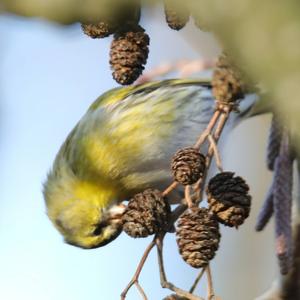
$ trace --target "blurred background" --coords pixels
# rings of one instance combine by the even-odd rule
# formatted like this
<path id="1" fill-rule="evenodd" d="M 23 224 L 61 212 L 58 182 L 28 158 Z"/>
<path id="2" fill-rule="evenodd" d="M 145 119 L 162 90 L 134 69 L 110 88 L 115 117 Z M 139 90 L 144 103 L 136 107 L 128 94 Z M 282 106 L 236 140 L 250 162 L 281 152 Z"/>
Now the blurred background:
<path id="1" fill-rule="evenodd" d="M 11 300 L 76 300 L 97 299 L 116 300 L 132 276 L 143 252 L 150 239 L 133 240 L 123 233 L 117 240 L 103 248 L 92 250 L 83 250 L 65 244 L 46 216 L 42 191 L 42 184 L 60 146 L 69 132 L 94 100 L 103 92 L 117 85 L 112 79 L 109 67 L 109 51 L 110 39 L 92 40 L 83 34 L 79 25 L 61 26 L 41 20 L 30 20 L 7 15 L 0 17 L 0 34 L 1 38 L 0 57 L 0 160 L 1 166 L 0 179 L 0 299 Z M 266 141 L 270 116 L 252 118 L 238 126 L 229 137 L 223 150 L 224 169 L 234 171 L 248 180 L 253 198 L 253 205 L 251 216 L 239 230 L 223 229 L 220 247 L 212 264 L 215 292 L 224 300 L 248 300 L 253 299 L 267 289 L 277 273 L 277 269 L 274 252 L 272 223 L 261 233 L 255 233 L 254 225 L 257 214 L 271 179 L 264 162 Z M 153 9 L 143 12 L 142 26 L 146 29 L 151 38 L 150 52 L 146 71 L 163 63 L 181 59 L 214 58 L 220 51 L 216 42 L 210 34 L 201 32 L 191 23 L 179 33 L 169 29 L 160 10 Z M 190 287 L 197 273 L 182 261 L 178 253 L 174 235 L 168 234 L 165 243 L 165 254 L 166 268 L 169 280 L 186 290 Z M 140 281 L 150 299 L 161 299 L 170 292 L 160 288 L 156 255 L 154 250 L 143 271 Z M 128 300 L 142 299 L 134 287 L 128 294 Z M 205 295 L 205 280 L 202 280 L 198 290 L 200 294 Z"/>

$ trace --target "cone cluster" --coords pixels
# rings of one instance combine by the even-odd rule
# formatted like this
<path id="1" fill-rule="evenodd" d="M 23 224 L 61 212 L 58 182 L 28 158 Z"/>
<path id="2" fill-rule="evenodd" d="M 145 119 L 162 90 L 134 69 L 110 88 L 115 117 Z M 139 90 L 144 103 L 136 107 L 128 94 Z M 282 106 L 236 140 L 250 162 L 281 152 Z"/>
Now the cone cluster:
<path id="1" fill-rule="evenodd" d="M 84 33 L 93 39 L 100 38 L 106 38 L 114 33 L 114 40 L 112 41 L 110 53 L 110 62 L 113 77 L 120 85 L 128 85 L 133 83 L 142 73 L 148 57 L 149 49 L 148 47 L 150 38 L 139 24 L 141 15 L 141 5 L 140 0 L 129 1 L 114 1 L 104 5 L 100 16 L 92 22 L 84 22 L 81 26 Z M 168 25 L 171 29 L 178 30 L 182 29 L 189 20 L 190 16 L 191 7 L 179 0 L 164 0 L 164 9 L 166 21 Z M 196 25 L 200 28 L 198 18 L 193 16 Z"/>
<path id="2" fill-rule="evenodd" d="M 215 255 L 215 253 L 219 246 L 220 237 L 219 224 L 212 214 L 209 213 L 208 209 L 195 207 L 187 211 L 179 218 L 176 232 L 179 251 L 183 259 L 190 265 L 195 268 L 201 268 L 206 266 Z"/>
<path id="3" fill-rule="evenodd" d="M 234 173 L 230 172 L 222 172 L 213 177 L 209 182 L 207 189 L 208 201 L 209 205 L 209 209 L 216 217 L 219 222 L 225 225 L 232 227 L 236 227 L 240 226 L 249 215 L 251 202 L 251 196 L 248 194 L 249 188 L 244 179 L 238 176 L 234 176 Z"/>
<path id="4" fill-rule="evenodd" d="M 203 175 L 205 171 L 206 165 L 206 161 L 205 156 L 196 149 L 192 147 L 188 147 L 179 150 L 175 153 L 172 159 L 171 164 L 171 169 L 173 174 L 174 180 L 184 185 L 189 185 L 193 184 L 199 180 Z"/>
<path id="5" fill-rule="evenodd" d="M 140 2 L 137 0 L 127 2 L 117 1 L 113 0 L 108 4 L 110 5 L 106 4 L 101 11 L 101 15 L 98 16 L 97 21 L 92 22 L 88 22 L 82 23 L 82 28 L 83 32 L 92 38 L 104 38 L 121 30 L 128 24 L 133 24 L 138 25 L 140 18 L 140 11 L 141 9 Z"/>
<path id="6" fill-rule="evenodd" d="M 144 237 L 157 233 L 167 228 L 169 215 L 170 215 L 170 207 L 167 201 L 166 202 L 159 190 L 152 189 L 148 189 L 143 192 L 135 195 L 130 201 L 123 216 L 123 230 L 130 236 L 135 238 Z"/>
<path id="7" fill-rule="evenodd" d="M 149 43 L 149 37 L 141 26 L 138 25 L 140 18 L 140 11 L 141 9 L 139 1 L 127 2 L 113 2 L 110 4 L 114 7 L 107 13 L 100 17 L 100 21 L 92 23 L 86 23 L 82 24 L 83 32 L 92 38 L 104 38 L 114 33 L 114 38 L 111 44 L 110 57 L 110 62 L 113 73 L 113 77 L 119 84 L 126 85 L 133 83 L 139 76 L 143 70 L 147 60 L 149 51 L 148 47 Z"/>
<path id="8" fill-rule="evenodd" d="M 110 56 L 110 64 L 113 71 L 113 78 L 119 83 L 123 85 L 127 85 L 133 82 L 141 75 L 147 60 L 149 51 L 148 47 L 149 43 L 149 37 L 141 26 L 137 25 L 136 26 L 132 26 L 126 30 L 116 33 L 113 40 L 111 45 Z"/>

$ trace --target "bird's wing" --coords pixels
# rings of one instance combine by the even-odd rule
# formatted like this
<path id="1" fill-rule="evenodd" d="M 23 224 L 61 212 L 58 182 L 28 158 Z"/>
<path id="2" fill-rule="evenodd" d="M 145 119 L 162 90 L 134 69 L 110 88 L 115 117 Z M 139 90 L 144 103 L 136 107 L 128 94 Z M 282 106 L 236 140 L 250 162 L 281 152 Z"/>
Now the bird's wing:
<path id="1" fill-rule="evenodd" d="M 100 179 L 117 180 L 128 190 L 141 187 L 156 182 L 164 182 L 170 180 L 169 163 L 171 155 L 179 146 L 188 146 L 193 144 L 197 135 L 203 130 L 213 111 L 213 103 L 208 82 L 201 82 L 193 80 L 170 80 L 161 82 L 146 84 L 133 88 L 117 89 L 108 96 L 96 101 L 79 123 L 70 138 L 72 141 L 67 144 L 68 161 L 76 175 L 96 180 Z"/>
<path id="2" fill-rule="evenodd" d="M 211 88 L 211 81 L 208 79 L 203 79 L 199 80 L 193 79 L 171 79 L 169 80 L 159 81 L 155 81 L 133 86 L 124 87 L 120 87 L 114 88 L 104 93 L 99 97 L 95 100 L 89 108 L 89 111 L 97 110 L 98 108 L 111 105 L 120 102 L 124 101 L 128 96 L 133 95 L 137 95 L 143 93 L 148 93 L 154 90 L 158 89 L 162 87 L 171 86 L 175 88 L 181 86 L 190 86 L 192 85 L 204 87 Z"/>

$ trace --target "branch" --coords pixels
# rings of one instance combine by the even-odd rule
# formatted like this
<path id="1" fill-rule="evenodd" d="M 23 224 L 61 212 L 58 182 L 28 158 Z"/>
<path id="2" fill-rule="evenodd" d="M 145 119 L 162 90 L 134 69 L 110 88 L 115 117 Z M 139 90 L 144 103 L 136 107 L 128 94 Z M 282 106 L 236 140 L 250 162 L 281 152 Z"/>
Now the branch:
<path id="1" fill-rule="evenodd" d="M 160 77 L 170 75 L 170 73 L 174 72 L 178 73 L 178 78 L 190 77 L 190 76 L 208 69 L 215 67 L 215 60 L 205 59 L 197 59 L 195 60 L 180 60 L 176 62 L 171 63 L 165 62 L 154 68 L 146 72 L 139 77 L 135 83 L 136 84 L 142 84 L 151 81 L 155 79 L 157 80 L 159 76 Z"/>
<path id="2" fill-rule="evenodd" d="M 144 300 L 147 300 L 147 298 L 142 288 L 139 284 L 138 282 L 140 274 L 147 259 L 149 254 L 155 245 L 155 239 L 157 238 L 154 238 L 150 244 L 149 244 L 144 253 L 139 263 L 136 271 L 133 277 L 124 290 L 121 295 L 121 300 L 125 300 L 127 294 L 130 288 L 135 284 L 142 295 Z"/>
<path id="3" fill-rule="evenodd" d="M 200 135 L 197 141 L 193 147 L 200 150 L 201 145 L 207 140 L 205 139 L 210 139 L 210 146 L 208 152 L 206 156 L 206 169 L 203 175 L 199 180 L 193 187 L 196 191 L 196 198 L 199 198 L 198 203 L 201 201 L 202 197 L 203 189 L 200 187 L 204 185 L 208 170 L 210 166 L 213 154 L 215 154 L 217 162 L 219 168 L 222 169 L 221 162 L 217 148 L 217 144 L 222 132 L 225 125 L 228 119 L 229 115 L 232 110 L 232 106 L 230 105 L 218 104 L 216 110 L 210 120 L 206 128 Z M 165 196 L 178 186 L 178 182 L 174 182 L 164 190 L 162 194 Z M 186 201 L 191 205 L 190 201 L 189 192 L 187 188 L 185 190 L 185 194 L 187 197 Z M 217 128 L 213 134 L 213 136 L 209 138 L 213 130 L 217 123 L 218 122 Z"/>
<path id="4" fill-rule="evenodd" d="M 190 293 L 194 293 L 195 290 L 198 284 L 202 278 L 202 277 L 205 272 L 205 268 L 202 268 L 200 272 L 196 278 L 192 286 L 189 291 Z"/>
<path id="5" fill-rule="evenodd" d="M 197 198 L 201 201 L 203 197 L 204 187 L 205 182 L 209 168 L 211 164 L 213 155 L 214 153 L 214 149 L 213 145 L 210 145 L 206 158 L 206 170 L 202 177 L 199 180 L 194 186 L 196 194 L 197 194 Z M 225 106 L 221 105 L 223 106 L 219 106 L 218 110 L 221 112 L 219 116 L 219 121 L 217 125 L 217 127 L 214 133 L 213 132 L 213 136 L 215 143 L 216 144 L 217 144 L 224 128 L 227 121 L 232 108 L 229 106 Z"/>
<path id="6" fill-rule="evenodd" d="M 166 275 L 164 267 L 163 258 L 163 237 L 159 236 L 156 240 L 157 252 L 158 256 L 158 260 L 160 277 L 161 285 L 163 288 L 167 288 L 173 291 L 178 295 L 184 297 L 185 297 L 190 300 L 203 300 L 205 299 L 196 296 L 175 286 L 175 285 L 168 281 Z"/>

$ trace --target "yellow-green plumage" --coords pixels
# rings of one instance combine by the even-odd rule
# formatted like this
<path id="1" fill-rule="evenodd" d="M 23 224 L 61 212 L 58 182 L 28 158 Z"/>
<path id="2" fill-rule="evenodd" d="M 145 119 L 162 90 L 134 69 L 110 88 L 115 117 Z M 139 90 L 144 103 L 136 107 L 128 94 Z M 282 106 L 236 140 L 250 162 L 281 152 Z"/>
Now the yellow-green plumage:
<path id="1" fill-rule="evenodd" d="M 195 142 L 196 137 L 205 127 L 214 110 L 214 102 L 211 96 L 209 83 L 195 80 L 169 80 L 136 86 L 114 89 L 99 97 L 92 105 L 70 134 L 58 153 L 53 166 L 44 185 L 44 194 L 49 217 L 68 242 L 84 248 L 91 248 L 100 246 L 108 242 L 119 233 L 119 226 L 110 224 L 103 226 L 103 220 L 107 220 L 107 216 L 115 205 L 147 187 L 162 188 L 166 187 L 171 181 L 169 166 L 171 156 L 178 148 L 191 145 Z M 95 229 L 99 228 L 101 223 L 100 234 L 95 234 Z"/>

